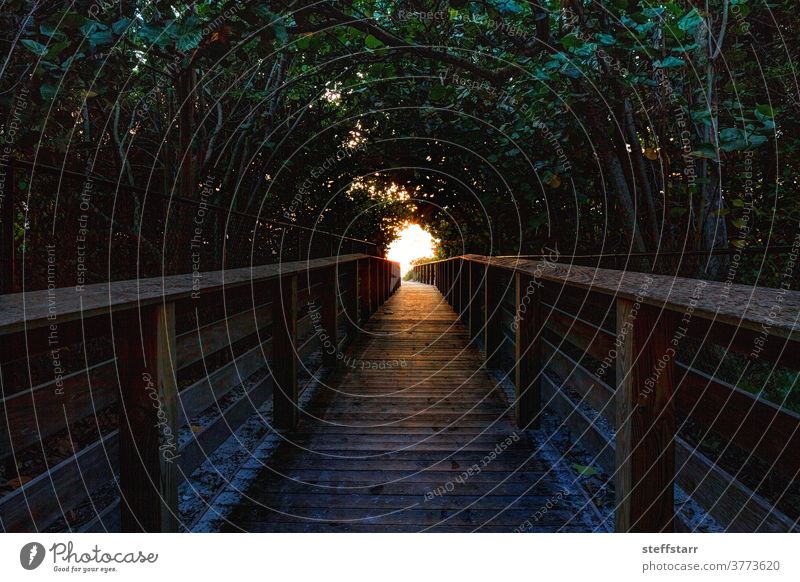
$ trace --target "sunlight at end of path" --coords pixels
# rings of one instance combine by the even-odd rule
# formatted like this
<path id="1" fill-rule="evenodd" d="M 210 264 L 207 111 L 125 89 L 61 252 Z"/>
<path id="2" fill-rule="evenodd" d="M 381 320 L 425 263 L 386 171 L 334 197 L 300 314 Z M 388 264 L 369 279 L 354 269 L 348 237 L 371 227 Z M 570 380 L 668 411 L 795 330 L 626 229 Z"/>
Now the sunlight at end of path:
<path id="1" fill-rule="evenodd" d="M 423 258 L 433 257 L 436 242 L 430 234 L 417 224 L 407 223 L 397 231 L 398 237 L 388 246 L 387 257 L 389 260 L 399 262 L 401 266 L 401 276 L 406 274 L 412 268 L 412 261 Z"/>

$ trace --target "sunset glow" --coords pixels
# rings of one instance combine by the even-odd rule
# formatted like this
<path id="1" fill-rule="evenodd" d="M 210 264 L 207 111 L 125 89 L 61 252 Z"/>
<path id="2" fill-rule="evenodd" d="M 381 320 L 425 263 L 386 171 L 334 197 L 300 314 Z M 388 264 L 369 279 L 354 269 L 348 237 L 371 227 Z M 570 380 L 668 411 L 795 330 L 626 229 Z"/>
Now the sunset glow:
<path id="1" fill-rule="evenodd" d="M 433 257 L 435 242 L 432 236 L 417 224 L 406 224 L 398 233 L 398 238 L 391 243 L 388 249 L 387 256 L 390 260 L 399 262 L 401 265 L 401 274 L 403 275 L 411 269 L 412 261 L 422 258 Z"/>

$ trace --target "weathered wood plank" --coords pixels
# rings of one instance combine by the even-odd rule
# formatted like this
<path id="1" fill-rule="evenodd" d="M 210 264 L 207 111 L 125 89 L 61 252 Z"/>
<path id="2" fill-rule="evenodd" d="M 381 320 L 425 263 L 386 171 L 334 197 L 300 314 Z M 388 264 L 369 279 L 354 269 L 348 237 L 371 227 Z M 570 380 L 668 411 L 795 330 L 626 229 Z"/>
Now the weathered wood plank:
<path id="1" fill-rule="evenodd" d="M 55 300 L 58 307 L 58 324 L 78 319 L 85 319 L 119 310 L 126 310 L 134 306 L 143 306 L 189 298 L 194 294 L 224 288 L 230 291 L 239 287 L 247 289 L 256 281 L 275 278 L 281 275 L 302 274 L 318 269 L 367 257 L 367 255 L 354 254 L 325 258 L 203 273 L 199 283 L 191 273 L 183 275 L 107 283 L 85 286 L 80 292 L 73 287 L 55 289 Z M 6 334 L 50 325 L 48 290 L 0 296 L 0 334 Z"/>
<path id="2" fill-rule="evenodd" d="M 390 531 L 395 523 L 412 524 L 414 532 L 437 526 L 437 522 L 460 524 L 454 531 L 469 531 L 484 523 L 494 523 L 498 530 L 512 531 L 567 486 L 555 480 L 546 460 L 538 456 L 514 426 L 514 416 L 487 373 L 476 346 L 470 344 L 468 331 L 432 286 L 407 282 L 366 325 L 370 333 L 358 338 L 347 355 L 367 363 L 403 356 L 403 366 L 343 368 L 311 404 L 309 412 L 270 460 L 270 466 L 247 493 L 248 501 L 234 511 L 230 527 L 259 531 L 323 531 L 330 523 L 348 519 L 371 525 L 371 531 Z M 591 529 L 589 517 L 581 512 L 584 499 L 577 495 L 563 501 L 559 512 L 553 511 L 540 526 Z M 411 498 L 418 506 L 417 510 L 402 511 L 393 519 L 374 519 L 374 508 L 388 508 Z M 455 486 L 455 479 L 474 466 L 479 468 Z M 502 508 L 497 500 L 514 495 L 516 500 Z M 288 518 L 263 507 L 276 508 L 292 516 Z M 454 518 L 459 511 L 464 513 L 463 520 Z"/>

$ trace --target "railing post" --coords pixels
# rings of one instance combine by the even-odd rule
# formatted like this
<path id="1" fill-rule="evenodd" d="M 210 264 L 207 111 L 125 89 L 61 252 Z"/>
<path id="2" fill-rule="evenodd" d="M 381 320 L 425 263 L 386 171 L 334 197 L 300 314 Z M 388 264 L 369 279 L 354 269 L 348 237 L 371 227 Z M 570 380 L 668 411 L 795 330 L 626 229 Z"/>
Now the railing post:
<path id="1" fill-rule="evenodd" d="M 449 258 L 446 263 L 446 272 L 445 281 L 446 297 L 448 302 L 452 307 L 453 303 L 452 267 L 452 262 Z"/>
<path id="2" fill-rule="evenodd" d="M 321 326 L 333 346 L 338 346 L 338 290 L 337 266 L 334 265 L 323 270 L 322 278 L 321 303 Z M 330 349 L 325 347 L 325 338 L 321 337 L 322 347 L 323 366 L 331 367 L 335 365 L 337 361 L 337 356 L 336 349 Z"/>
<path id="3" fill-rule="evenodd" d="M 176 461 L 179 457 L 179 443 L 177 429 L 177 401 L 175 312 L 173 303 L 160 303 L 128 311 L 115 318 L 115 349 L 117 357 L 121 394 L 119 429 L 119 450 L 120 486 L 122 515 L 121 527 L 124 532 L 178 532 L 177 475 Z"/>
<path id="4" fill-rule="evenodd" d="M 371 272 L 372 268 L 372 258 L 360 260 L 359 273 L 359 284 L 361 303 L 360 321 L 366 321 L 370 316 L 372 312 Z"/>
<path id="5" fill-rule="evenodd" d="M 469 324 L 469 315 L 468 311 L 469 303 L 469 262 L 463 259 L 460 259 L 459 264 L 459 316 L 463 324 L 464 323 Z"/>
<path id="6" fill-rule="evenodd" d="M 460 319 L 461 315 L 461 271 L 460 269 L 461 263 L 460 259 L 453 259 L 453 305 L 457 318 Z"/>
<path id="7" fill-rule="evenodd" d="M 293 429 L 296 425 L 299 417 L 297 404 L 298 392 L 297 369 L 297 348 L 296 344 L 297 332 L 297 275 L 278 276 L 273 288 L 272 309 L 272 355 L 271 368 L 273 379 L 273 404 L 274 426 L 279 429 Z"/>
<path id="8" fill-rule="evenodd" d="M 382 266 L 381 271 L 381 287 L 382 291 L 381 296 L 381 303 L 385 303 L 388 299 L 390 292 L 390 285 L 391 265 L 388 260 L 382 260 L 381 262 Z"/>
<path id="9" fill-rule="evenodd" d="M 379 275 L 380 263 L 377 257 L 372 260 L 373 264 L 371 266 L 371 314 L 376 312 L 380 304 L 380 294 L 379 283 L 380 279 Z"/>
<path id="10" fill-rule="evenodd" d="M 359 296 L 359 261 L 355 260 L 344 264 L 342 268 L 349 282 L 348 289 L 343 298 L 343 307 L 346 318 L 346 331 L 348 338 L 348 342 L 353 340 L 358 326 L 359 318 L 358 310 Z"/>
<path id="11" fill-rule="evenodd" d="M 674 351 L 670 345 L 674 318 L 657 308 L 620 297 L 616 302 L 617 339 L 616 378 L 616 463 L 615 484 L 616 506 L 616 532 L 673 532 L 675 463 L 674 452 L 675 422 L 674 397 Z"/>
<path id="12" fill-rule="evenodd" d="M 517 311 L 514 323 L 515 333 L 515 363 L 516 413 L 517 423 L 520 428 L 539 427 L 541 404 L 541 395 L 540 378 L 542 370 L 541 339 L 541 319 L 540 294 L 529 276 L 515 272 L 515 301 Z"/>
<path id="13" fill-rule="evenodd" d="M 497 367 L 499 356 L 499 346 L 501 345 L 502 337 L 500 310 L 502 296 L 499 292 L 498 285 L 498 276 L 499 272 L 498 268 L 487 265 L 485 273 L 485 339 L 486 363 L 487 367 Z"/>
<path id="14" fill-rule="evenodd" d="M 484 297 L 480 294 L 481 284 L 481 277 L 482 271 L 478 265 L 468 261 L 469 277 L 469 287 L 468 310 L 469 327 L 470 337 L 474 339 L 480 334 L 480 311 L 483 304 Z"/>

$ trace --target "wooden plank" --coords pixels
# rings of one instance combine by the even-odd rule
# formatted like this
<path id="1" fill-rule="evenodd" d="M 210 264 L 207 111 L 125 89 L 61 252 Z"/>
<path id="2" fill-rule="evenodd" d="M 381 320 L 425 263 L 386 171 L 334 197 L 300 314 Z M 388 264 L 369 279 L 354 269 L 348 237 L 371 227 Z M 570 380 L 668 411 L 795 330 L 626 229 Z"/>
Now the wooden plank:
<path id="1" fill-rule="evenodd" d="M 677 373 L 679 384 L 677 399 L 678 408 L 689 417 L 745 450 L 761 458 L 774 470 L 779 470 L 790 480 L 794 479 L 800 471 L 800 418 L 797 414 L 703 373 L 679 363 Z"/>
<path id="2" fill-rule="evenodd" d="M 515 376 L 517 425 L 524 430 L 530 427 L 539 428 L 541 415 L 541 395 L 540 378 L 542 374 L 541 329 L 541 317 L 540 294 L 535 291 L 535 283 L 530 277 L 517 273 L 515 277 L 515 294 L 517 309 L 517 315 L 514 323 L 515 339 Z"/>
<path id="3" fill-rule="evenodd" d="M 270 302 L 206 325 L 198 329 L 189 330 L 177 337 L 176 346 L 179 370 L 189 366 L 221 350 L 226 349 L 231 345 L 271 325 L 271 318 L 272 306 Z"/>
<path id="4" fill-rule="evenodd" d="M 298 418 L 297 400 L 298 396 L 298 357 L 296 352 L 297 338 L 297 275 L 288 275 L 276 280 L 273 305 L 273 356 L 271 364 L 271 370 L 274 382 L 273 410 L 275 427 L 281 429 L 291 429 L 296 425 Z"/>
<path id="5" fill-rule="evenodd" d="M 617 342 L 619 346 L 616 361 L 616 461 L 615 485 L 616 507 L 616 532 L 650 532 L 673 531 L 675 462 L 674 455 L 675 422 L 673 361 L 661 359 L 667 354 L 673 326 L 669 313 L 625 299 L 617 299 Z"/>
<path id="6" fill-rule="evenodd" d="M 464 256 L 478 263 L 512 271 L 518 270 L 540 278 L 571 287 L 583 288 L 632 301 L 638 300 L 648 305 L 684 314 L 690 307 L 695 317 L 726 323 L 736 328 L 745 328 L 761 333 L 766 328 L 768 335 L 789 338 L 794 342 L 800 341 L 800 331 L 797 324 L 797 314 L 800 310 L 800 292 L 735 284 L 729 286 L 725 283 L 626 271 L 619 271 L 511 257 L 503 258 L 474 255 Z M 778 299 L 783 307 L 775 313 L 773 307 Z"/>
<path id="7" fill-rule="evenodd" d="M 87 523 L 79 529 L 80 533 L 119 533 L 121 530 L 121 514 L 120 499 L 116 498 L 105 507 L 97 507 L 97 514 Z"/>
<path id="8" fill-rule="evenodd" d="M 212 422 L 199 433 L 193 434 L 191 439 L 181 447 L 180 451 L 178 480 L 183 481 L 189 476 L 222 444 L 233 434 L 246 419 L 256 413 L 257 408 L 265 401 L 271 392 L 272 379 L 268 376 L 255 384 L 244 394 L 232 403 Z"/>
<path id="9" fill-rule="evenodd" d="M 6 428 L 0 432 L 0 459 L 10 456 L 13 450 L 19 451 L 44 439 L 64 429 L 67 425 L 92 415 L 112 405 L 117 401 L 118 393 L 116 382 L 116 367 L 113 358 L 94 365 L 89 368 L 40 385 L 0 400 L 0 417 L 6 421 Z"/>
<path id="10" fill-rule="evenodd" d="M 0 521 L 7 532 L 37 532 L 47 528 L 55 521 L 64 517 L 64 513 L 85 500 L 88 494 L 112 481 L 118 458 L 118 431 L 114 431 L 65 460 L 59 463 L 19 488 L 0 499 Z"/>
<path id="11" fill-rule="evenodd" d="M 574 405 L 557 384 L 547 375 L 543 375 L 541 384 L 543 404 L 556 414 L 569 429 L 574 442 L 586 450 L 603 469 L 608 475 L 614 475 L 616 468 L 616 459 L 614 445 L 598 427 L 595 422 Z"/>
<path id="12" fill-rule="evenodd" d="M 363 258 L 368 255 L 355 254 L 332 257 L 203 273 L 199 283 L 192 273 L 182 275 L 87 285 L 81 291 L 73 287 L 55 289 L 55 300 L 58 307 L 58 321 L 60 325 L 70 321 L 108 314 L 115 311 L 191 298 L 193 294 L 216 291 L 223 288 L 229 291 L 239 288 L 247 289 L 258 281 L 276 278 L 280 275 L 300 274 Z M 0 334 L 6 334 L 48 326 L 52 322 L 48 320 L 50 299 L 46 290 L 0 296 Z"/>
<path id="13" fill-rule="evenodd" d="M 615 419 L 614 398 L 614 390 L 594 374 L 579 364 L 569 356 L 545 339 L 542 344 L 544 361 L 547 369 L 554 372 L 563 379 L 565 384 L 576 391 L 585 403 L 602 414 L 607 420 L 613 424 Z"/>
<path id="14" fill-rule="evenodd" d="M 752 491 L 732 476 L 681 439 L 677 437 L 676 458 L 678 473 L 677 480 L 685 491 L 711 514 L 726 532 L 752 533 L 757 532 L 785 532 L 798 531 L 797 522 L 789 518 L 767 501 Z"/>
<path id="15" fill-rule="evenodd" d="M 206 409 L 233 389 L 241 384 L 243 380 L 267 365 L 267 359 L 271 354 L 272 341 L 270 337 L 262 343 L 253 347 L 233 360 L 202 378 L 179 392 L 178 427 L 184 426 L 193 418 Z"/>
<path id="16" fill-rule="evenodd" d="M 120 487 L 123 500 L 122 527 L 125 532 L 176 532 L 178 528 L 176 467 L 174 461 L 178 453 L 176 365 L 174 303 L 147 305 L 137 314 L 129 313 L 115 319 L 115 332 L 121 396 L 120 425 Z"/>
<path id="17" fill-rule="evenodd" d="M 676 482 L 696 502 L 707 510 L 715 521 L 726 531 L 746 532 L 763 531 L 785 532 L 799 530 L 793 521 L 763 498 L 750 490 L 679 437 L 675 438 L 676 463 Z M 593 455 L 605 472 L 613 475 L 615 471 L 615 446 L 603 433 L 595 423 L 582 413 L 549 377 L 543 379 L 543 396 L 547 406 L 565 422 L 576 442 Z M 676 530 L 683 524 L 676 519 Z"/>
<path id="18" fill-rule="evenodd" d="M 543 306 L 546 312 L 544 316 L 544 325 L 558 337 L 563 338 L 577 348 L 588 354 L 597 361 L 602 362 L 611 356 L 614 349 L 614 336 L 602 329 L 553 307 L 545 304 Z"/>
<path id="19" fill-rule="evenodd" d="M 385 524 L 418 522 L 420 530 L 441 521 L 460 524 L 453 531 L 476 529 L 475 520 L 496 524 L 500 530 L 511 531 L 567 486 L 555 480 L 547 462 L 533 453 L 527 438 L 515 427 L 513 415 L 484 368 L 476 345 L 470 345 L 468 332 L 432 286 L 406 282 L 369 321 L 370 333 L 358 338 L 351 349 L 354 357 L 371 362 L 401 353 L 405 359 L 403 367 L 350 369 L 344 367 L 327 389 L 310 403 L 311 409 L 247 491 L 245 502 L 230 515 L 231 527 L 268 532 L 292 524 L 292 531 L 318 531 L 330 525 L 330 520 L 353 519 L 375 531 L 387 531 Z M 583 510 L 584 498 L 576 495 L 560 501 L 559 509 L 541 520 L 541 527 L 574 527 L 589 530 Z M 385 510 L 410 499 L 419 507 L 391 518 L 375 518 L 375 508 Z M 264 507 L 277 508 L 292 515 L 288 518 Z M 425 328 L 417 338 L 417 325 Z M 465 508 L 465 499 L 476 500 Z M 474 474 L 461 477 L 470 468 Z M 504 506 L 500 501 L 513 496 Z M 459 510 L 464 518 L 454 519 Z"/>

